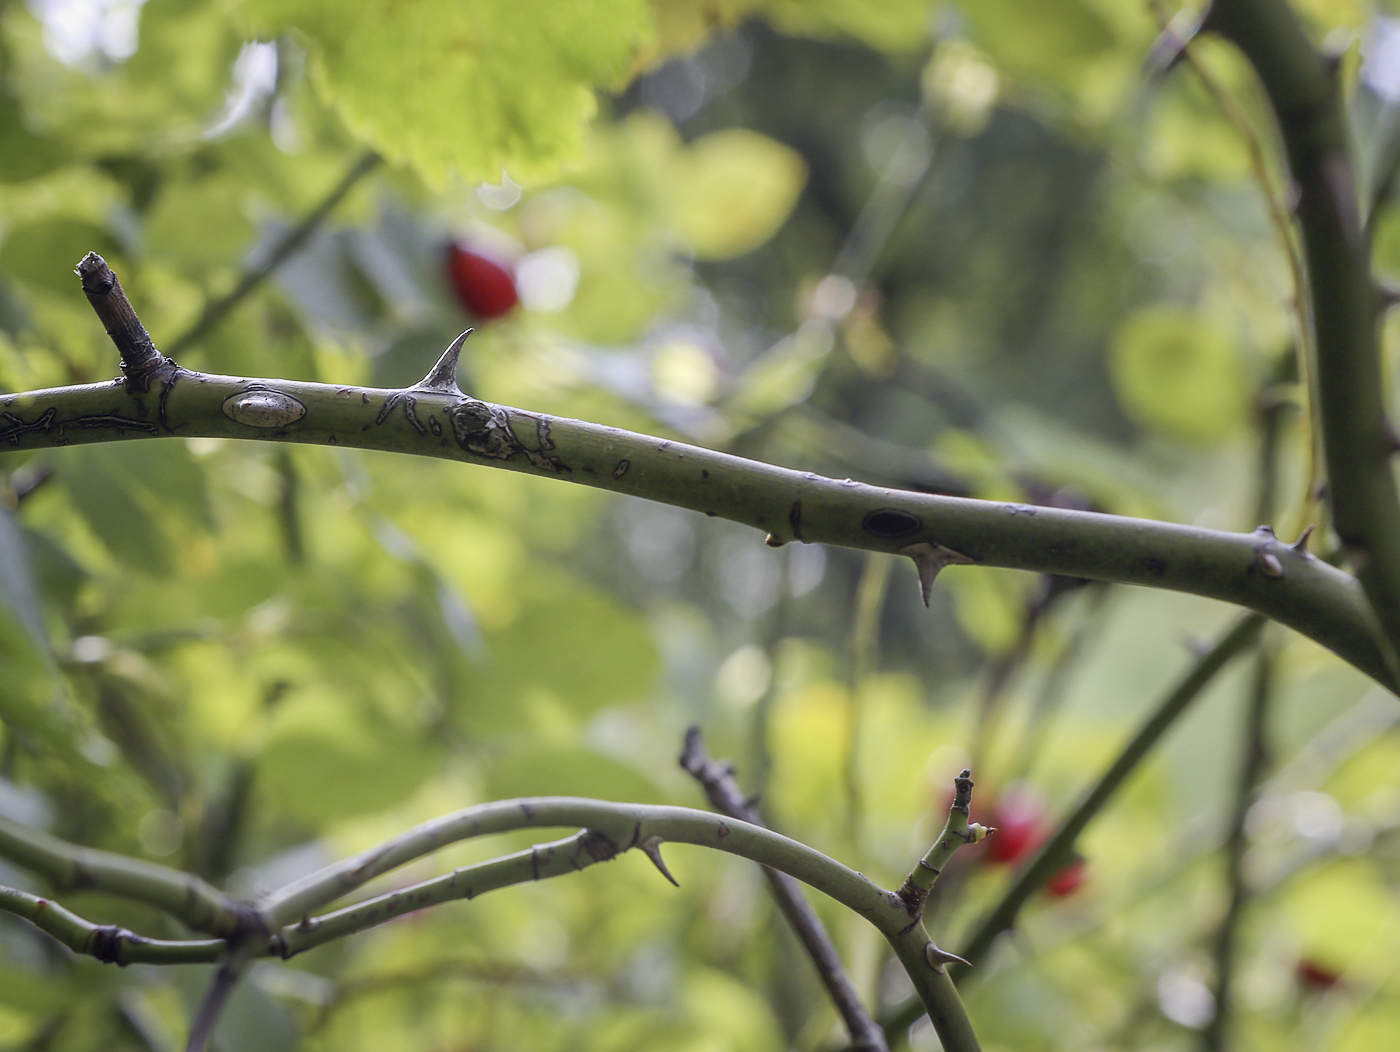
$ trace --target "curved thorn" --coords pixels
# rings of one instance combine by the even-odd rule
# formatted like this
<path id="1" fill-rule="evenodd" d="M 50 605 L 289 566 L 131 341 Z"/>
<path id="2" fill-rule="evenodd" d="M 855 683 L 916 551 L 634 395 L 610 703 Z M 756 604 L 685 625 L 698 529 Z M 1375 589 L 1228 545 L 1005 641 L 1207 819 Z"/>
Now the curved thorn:
<path id="1" fill-rule="evenodd" d="M 1318 524 L 1311 522 L 1302 532 L 1298 538 L 1290 547 L 1296 552 L 1303 554 L 1310 554 L 1308 551 L 1308 543 L 1309 539 Z"/>
<path id="2" fill-rule="evenodd" d="M 942 969 L 947 963 L 959 963 L 968 967 L 973 967 L 968 961 L 954 954 L 943 950 L 931 941 L 925 946 L 925 956 L 929 964 L 936 969 Z"/>
<path id="3" fill-rule="evenodd" d="M 676 887 L 680 886 L 678 882 L 670 872 L 664 861 L 660 851 L 660 844 L 664 841 L 660 835 L 653 835 L 641 841 L 638 847 L 651 861 L 666 879 Z"/>
<path id="4" fill-rule="evenodd" d="M 975 561 L 969 557 L 935 542 L 920 542 L 901 549 L 900 554 L 910 557 L 915 564 L 918 573 L 923 601 L 925 606 L 929 605 L 931 593 L 936 577 L 943 567 L 953 564 L 970 564 Z"/>
<path id="5" fill-rule="evenodd" d="M 417 390 L 428 390 L 460 395 L 462 394 L 456 380 L 456 374 L 460 353 L 465 340 L 475 331 L 469 327 L 452 342 L 426 376 L 413 387 Z"/>

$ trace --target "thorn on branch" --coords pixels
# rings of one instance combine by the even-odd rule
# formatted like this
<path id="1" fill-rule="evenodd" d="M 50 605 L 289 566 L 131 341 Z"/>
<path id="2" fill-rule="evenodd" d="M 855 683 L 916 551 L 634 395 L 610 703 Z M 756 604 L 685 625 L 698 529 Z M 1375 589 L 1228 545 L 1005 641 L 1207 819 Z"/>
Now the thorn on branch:
<path id="1" fill-rule="evenodd" d="M 935 542 L 920 542 L 901 549 L 900 554 L 910 557 L 913 561 L 919 576 L 922 597 L 925 606 L 929 606 L 932 588 L 939 573 L 947 565 L 962 564 L 971 564 L 976 561 L 970 557 Z"/>
<path id="2" fill-rule="evenodd" d="M 959 963 L 971 969 L 971 963 L 963 958 L 942 949 L 930 941 L 925 948 L 925 956 L 928 962 L 935 970 L 942 971 L 945 965 L 952 963 Z"/>
<path id="3" fill-rule="evenodd" d="M 1308 542 L 1317 525 L 1316 523 L 1312 523 L 1305 527 L 1295 542 L 1290 546 L 1294 552 L 1307 556 L 1312 555 L 1308 550 Z"/>
<path id="4" fill-rule="evenodd" d="M 678 882 L 671 873 L 665 863 L 660 850 L 660 846 L 663 841 L 662 836 L 654 835 L 643 840 L 637 847 L 646 855 L 665 878 L 676 887 L 680 887 Z"/>
<path id="5" fill-rule="evenodd" d="M 169 362 L 156 348 L 128 299 L 116 275 L 102 257 L 94 252 L 90 252 L 74 267 L 85 295 L 121 356 L 122 370 L 129 384 L 133 384 L 143 391 L 149 390 L 151 376 Z"/>
<path id="6" fill-rule="evenodd" d="M 469 328 L 455 339 L 421 381 L 414 385 L 414 389 L 437 392 L 459 396 L 463 395 L 456 378 L 460 353 L 465 342 L 474 330 Z"/>

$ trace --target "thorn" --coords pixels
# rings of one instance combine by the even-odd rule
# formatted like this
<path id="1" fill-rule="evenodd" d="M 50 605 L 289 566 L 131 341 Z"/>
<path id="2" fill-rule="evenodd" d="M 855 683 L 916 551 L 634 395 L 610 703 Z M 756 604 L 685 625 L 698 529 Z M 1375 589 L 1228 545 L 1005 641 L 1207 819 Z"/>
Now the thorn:
<path id="1" fill-rule="evenodd" d="M 959 963 L 967 967 L 973 967 L 970 962 L 956 955 L 943 950 L 930 941 L 925 948 L 925 958 L 934 969 L 941 971 L 947 963 Z"/>
<path id="2" fill-rule="evenodd" d="M 925 607 L 929 606 L 932 588 L 939 573 L 945 566 L 956 564 L 972 564 L 976 560 L 935 542 L 919 542 L 899 550 L 901 554 L 909 557 L 914 561 L 919 578 L 922 596 Z"/>
<path id="3" fill-rule="evenodd" d="M 679 884 L 666 866 L 660 851 L 660 844 L 664 841 L 660 835 L 653 835 L 641 841 L 639 848 L 644 853 L 667 880 L 679 889 Z"/>
<path id="4" fill-rule="evenodd" d="M 1317 525 L 1316 523 L 1312 523 L 1306 526 L 1296 541 L 1290 547 L 1294 551 L 1304 555 L 1308 555 L 1312 554 L 1308 550 L 1308 542 Z"/>
<path id="5" fill-rule="evenodd" d="M 1271 525 L 1259 525 L 1253 532 L 1254 534 L 1261 535 L 1269 539 L 1274 539 L 1276 535 Z"/>
<path id="6" fill-rule="evenodd" d="M 1400 286 L 1386 280 L 1376 279 L 1375 284 L 1375 292 L 1378 302 L 1378 309 L 1380 313 L 1385 313 L 1400 303 Z"/>
<path id="7" fill-rule="evenodd" d="M 463 394 L 456 381 L 456 374 L 460 353 L 464 343 L 474 330 L 469 328 L 453 341 L 425 377 L 413 387 L 417 390 L 427 390 L 459 395 Z"/>

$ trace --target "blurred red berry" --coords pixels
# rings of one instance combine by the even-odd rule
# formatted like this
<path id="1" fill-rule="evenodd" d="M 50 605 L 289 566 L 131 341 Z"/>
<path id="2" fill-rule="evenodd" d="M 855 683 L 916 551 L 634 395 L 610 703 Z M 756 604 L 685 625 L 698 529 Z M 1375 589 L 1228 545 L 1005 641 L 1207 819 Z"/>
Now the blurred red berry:
<path id="1" fill-rule="evenodd" d="M 1306 990 L 1321 992 L 1333 987 L 1341 980 L 1338 972 L 1315 961 L 1304 958 L 1298 961 L 1295 967 L 1295 977 L 1300 986 Z"/>
<path id="2" fill-rule="evenodd" d="M 1046 893 L 1053 897 L 1064 898 L 1076 892 L 1084 883 L 1087 877 L 1087 861 L 1080 857 L 1060 870 L 1046 883 L 1045 888 Z"/>
<path id="3" fill-rule="evenodd" d="M 448 276 L 458 300 L 467 311 L 478 318 L 488 320 L 506 315 L 517 306 L 519 299 L 514 276 L 510 268 L 495 259 L 454 242 L 450 247 L 448 255 Z"/>
<path id="4" fill-rule="evenodd" d="M 1011 786 L 997 801 L 989 823 L 996 831 L 989 837 L 986 858 L 987 863 L 995 865 L 1010 865 L 1019 862 L 1036 849 L 1044 839 L 1046 813 L 1044 805 L 1037 793 L 1023 786 Z"/>

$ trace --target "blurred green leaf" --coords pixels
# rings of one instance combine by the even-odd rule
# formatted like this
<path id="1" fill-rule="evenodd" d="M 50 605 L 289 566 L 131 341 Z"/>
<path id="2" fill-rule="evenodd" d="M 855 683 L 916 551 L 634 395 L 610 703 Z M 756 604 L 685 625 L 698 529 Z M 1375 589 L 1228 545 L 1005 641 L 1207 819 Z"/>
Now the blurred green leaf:
<path id="1" fill-rule="evenodd" d="M 1221 330 L 1192 313 L 1178 309 L 1153 306 L 1139 311 L 1118 331 L 1113 345 L 1111 363 L 1115 386 L 1126 409 L 1143 424 L 1177 437 L 1204 444 L 1216 443 L 1229 436 L 1245 421 L 1250 403 L 1246 373 L 1234 344 Z"/>

